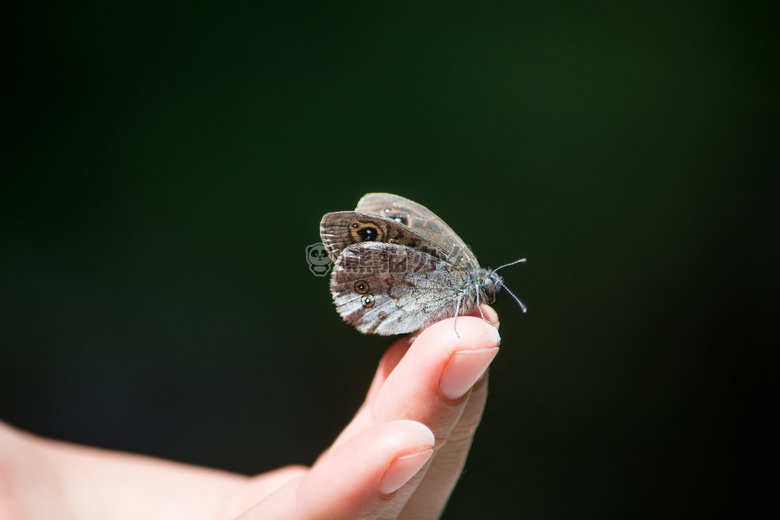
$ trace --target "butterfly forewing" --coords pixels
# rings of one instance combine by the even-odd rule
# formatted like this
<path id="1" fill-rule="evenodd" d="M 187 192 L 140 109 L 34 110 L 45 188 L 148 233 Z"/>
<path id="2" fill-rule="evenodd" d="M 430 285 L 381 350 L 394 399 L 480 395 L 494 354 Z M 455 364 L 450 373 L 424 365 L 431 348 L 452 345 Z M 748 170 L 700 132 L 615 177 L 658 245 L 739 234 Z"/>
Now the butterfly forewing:
<path id="1" fill-rule="evenodd" d="M 462 263 L 476 268 L 479 264 L 475 256 L 458 235 L 440 218 L 428 208 L 409 199 L 397 195 L 386 193 L 369 193 L 362 197 L 358 203 L 356 211 L 371 213 L 394 220 L 409 227 L 446 251 L 451 263 Z"/>
<path id="2" fill-rule="evenodd" d="M 393 244 L 421 250 L 440 258 L 449 261 L 449 252 L 423 235 L 392 219 L 368 213 L 356 211 L 331 212 L 323 216 L 320 225 L 320 233 L 322 241 L 331 259 L 335 262 L 344 249 L 353 244 L 373 242 Z"/>

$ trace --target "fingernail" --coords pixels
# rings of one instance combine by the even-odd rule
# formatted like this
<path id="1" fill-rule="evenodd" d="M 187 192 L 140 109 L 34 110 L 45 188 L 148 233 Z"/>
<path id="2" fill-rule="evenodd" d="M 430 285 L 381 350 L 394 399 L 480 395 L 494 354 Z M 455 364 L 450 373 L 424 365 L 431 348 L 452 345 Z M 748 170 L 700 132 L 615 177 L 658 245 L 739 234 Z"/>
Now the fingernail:
<path id="1" fill-rule="evenodd" d="M 440 380 L 440 388 L 445 397 L 455 400 L 463 396 L 483 375 L 498 352 L 498 347 L 488 348 L 489 349 L 459 351 L 452 354 L 443 371 Z"/>
<path id="2" fill-rule="evenodd" d="M 421 452 L 401 457 L 395 460 L 388 469 L 382 479 L 379 486 L 379 492 L 383 494 L 392 494 L 409 481 L 423 466 L 428 460 L 433 453 L 433 449 L 429 449 Z"/>

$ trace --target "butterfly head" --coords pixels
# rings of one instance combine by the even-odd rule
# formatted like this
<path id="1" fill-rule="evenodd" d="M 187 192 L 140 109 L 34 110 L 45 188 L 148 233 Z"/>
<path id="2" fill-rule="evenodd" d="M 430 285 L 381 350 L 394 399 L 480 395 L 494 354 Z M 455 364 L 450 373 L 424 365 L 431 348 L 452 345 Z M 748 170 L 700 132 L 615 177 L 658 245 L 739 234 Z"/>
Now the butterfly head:
<path id="1" fill-rule="evenodd" d="M 473 282 L 479 292 L 478 297 L 480 302 L 490 304 L 494 303 L 497 293 L 503 286 L 503 279 L 493 270 L 481 269 L 474 275 Z"/>

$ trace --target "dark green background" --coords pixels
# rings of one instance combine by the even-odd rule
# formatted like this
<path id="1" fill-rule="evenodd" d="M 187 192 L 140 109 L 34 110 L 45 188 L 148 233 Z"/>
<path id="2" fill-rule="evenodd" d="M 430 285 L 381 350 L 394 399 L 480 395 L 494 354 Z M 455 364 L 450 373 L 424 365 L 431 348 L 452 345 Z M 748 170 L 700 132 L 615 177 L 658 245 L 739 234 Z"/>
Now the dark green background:
<path id="1" fill-rule="evenodd" d="M 340 321 L 324 280 L 309 274 L 304 247 L 318 241 L 318 221 L 325 212 L 351 209 L 366 191 L 393 191 L 426 205 L 447 221 L 489 267 L 527 256 L 529 263 L 504 270 L 505 281 L 530 307 L 524 316 L 506 293 L 498 296 L 503 349 L 492 366 L 490 401 L 465 471 L 444 518 L 680 518 L 717 512 L 759 515 L 779 511 L 776 489 L 765 480 L 778 442 L 766 423 L 775 414 L 776 346 L 778 150 L 777 21 L 772 2 L 264 3 L 25 3 L 6 12 L 2 170 L 0 264 L 0 418 L 41 435 L 250 473 L 315 460 L 357 409 L 388 339 L 362 336 Z"/>

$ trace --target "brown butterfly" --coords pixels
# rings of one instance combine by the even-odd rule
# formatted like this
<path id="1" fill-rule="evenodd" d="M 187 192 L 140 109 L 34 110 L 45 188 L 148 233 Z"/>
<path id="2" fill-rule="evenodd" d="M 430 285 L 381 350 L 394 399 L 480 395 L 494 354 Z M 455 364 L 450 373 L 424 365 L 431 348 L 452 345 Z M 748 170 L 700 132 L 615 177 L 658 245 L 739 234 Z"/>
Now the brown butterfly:
<path id="1" fill-rule="evenodd" d="M 338 312 L 350 324 L 365 333 L 388 335 L 414 332 L 442 319 L 472 313 L 482 303 L 493 304 L 497 292 L 504 287 L 526 313 L 526 307 L 504 284 L 497 270 L 526 260 L 519 260 L 493 270 L 481 268 L 474 254 L 446 223 L 425 207 L 401 196 L 385 193 L 369 193 L 360 200 L 355 211 L 331 212 L 323 217 L 320 226 L 321 239 L 334 265 L 330 287 Z"/>

